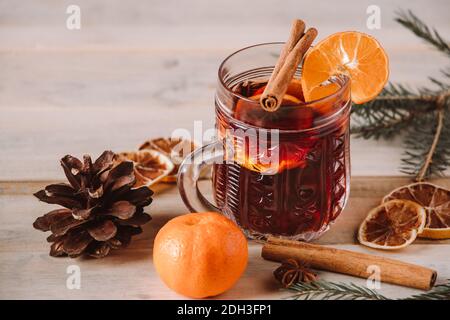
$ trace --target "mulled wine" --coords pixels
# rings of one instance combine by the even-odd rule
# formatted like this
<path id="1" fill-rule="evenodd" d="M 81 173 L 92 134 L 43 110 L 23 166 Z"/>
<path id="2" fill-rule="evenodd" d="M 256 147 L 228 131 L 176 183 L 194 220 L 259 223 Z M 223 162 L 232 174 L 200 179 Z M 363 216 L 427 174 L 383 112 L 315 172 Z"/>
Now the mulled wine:
<path id="1" fill-rule="evenodd" d="M 283 79 L 283 94 L 277 93 L 277 110 L 267 110 L 263 100 L 271 87 L 267 85 L 282 51 L 283 43 L 266 43 L 245 48 L 230 55 L 220 66 L 215 101 L 217 139 L 192 153 L 179 168 L 178 181 L 180 195 L 191 212 L 218 211 L 235 221 L 249 238 L 263 238 L 269 235 L 293 239 L 310 240 L 320 236 L 339 215 L 343 209 L 349 194 L 350 165 L 349 155 L 350 79 L 345 75 L 332 76 L 308 93 L 308 102 L 302 90 L 301 66 L 296 69 L 293 76 L 287 82 Z M 198 182 L 212 164 L 212 184 L 214 203 L 210 202 L 199 189 Z"/>
<path id="2" fill-rule="evenodd" d="M 225 150 L 225 163 L 214 163 L 213 174 L 214 197 L 218 207 L 223 213 L 235 220 L 250 237 L 273 235 L 306 240 L 310 240 L 322 234 L 341 212 L 348 197 L 349 185 L 349 131 L 350 91 L 347 85 L 348 79 L 336 78 L 334 83 L 338 85 L 337 92 L 333 95 L 311 103 L 304 102 L 299 80 L 293 80 L 290 85 L 280 108 L 274 112 L 267 112 L 260 107 L 258 99 L 266 84 L 262 80 L 239 82 L 233 86 L 233 91 L 238 97 L 229 111 L 216 106 L 216 124 L 220 140 L 230 151 Z M 261 161 L 273 156 L 274 162 Z M 276 132 L 277 136 L 268 134 L 268 131 Z"/>

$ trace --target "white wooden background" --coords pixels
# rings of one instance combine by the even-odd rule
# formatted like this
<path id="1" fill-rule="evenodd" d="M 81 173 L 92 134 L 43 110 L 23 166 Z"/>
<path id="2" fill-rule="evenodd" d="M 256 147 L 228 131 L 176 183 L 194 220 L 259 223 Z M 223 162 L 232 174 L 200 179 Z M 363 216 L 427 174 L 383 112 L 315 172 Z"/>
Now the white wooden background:
<path id="1" fill-rule="evenodd" d="M 319 29 L 319 38 L 341 30 L 360 30 L 374 35 L 382 42 L 390 57 L 392 81 L 399 81 L 414 86 L 428 84 L 427 76 L 439 76 L 439 69 L 448 59 L 435 52 L 393 21 L 393 12 L 400 8 L 409 8 L 440 30 L 445 37 L 450 38 L 449 0 L 421 1 L 377 0 L 307 1 L 229 0 L 225 1 L 123 0 L 0 0 L 0 208 L 0 298 L 100 298 L 104 297 L 129 298 L 175 298 L 179 297 L 161 286 L 155 277 L 148 290 L 144 287 L 128 289 L 125 283 L 143 286 L 149 282 L 142 273 L 152 269 L 150 260 L 143 264 L 137 251 L 145 249 L 149 242 L 143 242 L 127 255 L 137 256 L 122 269 L 125 262 L 116 257 L 109 261 L 110 269 L 105 269 L 102 263 L 88 261 L 92 272 L 80 292 L 64 291 L 65 267 L 72 261 L 46 258 L 45 236 L 30 228 L 31 221 L 50 208 L 33 200 L 30 194 L 50 181 L 64 179 L 57 159 L 68 153 L 80 156 L 85 153 L 96 155 L 106 149 L 120 151 L 133 149 L 149 137 L 169 135 L 175 128 L 193 129 L 193 121 L 201 120 L 205 129 L 213 126 L 213 98 L 218 64 L 232 52 L 249 44 L 285 40 L 292 18 L 300 17 Z M 352 139 L 352 170 L 354 176 L 397 176 L 401 155 L 401 142 L 366 141 Z M 153 233 L 169 218 L 185 211 L 175 190 L 171 189 L 151 205 L 155 221 L 151 228 Z M 244 298 L 279 297 L 271 284 L 255 282 L 255 294 L 252 290 L 252 278 L 247 276 L 242 287 L 225 296 Z M 418 255 L 420 244 L 406 254 L 404 259 L 438 266 L 450 277 L 446 260 L 425 262 L 449 250 L 449 245 L 433 246 L 425 257 Z M 81 7 L 82 30 L 66 29 L 66 7 L 74 3 Z M 381 7 L 382 29 L 366 30 L 366 9 L 371 3 Z M 120 282 L 123 291 L 101 294 L 95 288 L 101 281 Z M 273 265 L 251 262 L 247 275 L 254 271 L 256 278 L 273 270 Z M 340 244 L 364 251 L 350 239 L 341 242 L 343 236 L 335 232 L 333 237 L 324 238 L 323 243 Z M 142 284 L 136 284 L 132 274 L 123 273 L 134 268 Z M 387 286 L 394 295 L 409 293 L 393 286 Z M 54 277 L 45 272 L 51 266 Z M 45 279 L 40 280 L 38 271 L 45 275 Z M 259 249 L 253 248 L 256 257 Z M 265 292 L 257 294 L 258 288 Z"/>
<path id="2" fill-rule="evenodd" d="M 390 55 L 392 81 L 400 81 L 414 86 L 428 83 L 427 75 L 439 76 L 439 68 L 448 59 L 435 52 L 393 21 L 393 12 L 399 8 L 410 8 L 446 35 L 450 35 L 450 1 L 365 1 L 282 1 L 251 1 L 231 0 L 227 1 L 115 0 L 37 0 L 29 1 L 1 0 L 0 6 L 0 145 L 3 151 L 0 160 L 0 180 L 54 179 L 62 177 L 56 160 L 67 152 L 79 155 L 86 153 L 99 154 L 103 149 L 126 150 L 133 148 L 149 137 L 169 134 L 175 129 L 181 127 L 193 130 L 193 120 L 203 120 L 205 128 L 213 126 L 213 99 L 217 68 L 222 59 L 235 50 L 255 43 L 284 40 L 293 17 L 300 17 L 319 29 L 319 38 L 341 30 L 360 30 L 376 35 Z M 401 152 L 401 142 L 372 142 L 353 140 L 352 145 L 352 167 L 354 175 L 397 175 Z M 81 30 L 66 30 L 66 7 L 74 2 L 81 7 L 82 23 Z M 377 4 L 381 7 L 382 30 L 366 30 L 366 9 L 369 4 Z"/>

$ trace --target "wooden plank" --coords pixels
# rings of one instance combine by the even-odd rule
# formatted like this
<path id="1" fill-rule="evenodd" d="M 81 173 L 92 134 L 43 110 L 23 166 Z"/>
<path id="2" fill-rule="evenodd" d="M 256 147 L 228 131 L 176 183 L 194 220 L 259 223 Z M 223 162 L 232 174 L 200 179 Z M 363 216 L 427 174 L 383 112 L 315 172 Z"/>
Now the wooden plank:
<path id="1" fill-rule="evenodd" d="M 0 76 L 0 142 L 3 152 L 0 162 L 0 180 L 36 180 L 57 179 L 61 177 L 57 161 L 62 156 L 68 153 L 79 155 L 85 153 L 98 154 L 108 148 L 116 151 L 131 150 L 150 137 L 169 135 L 177 128 L 187 129 L 193 135 L 194 121 L 200 120 L 204 130 L 213 127 L 214 119 L 213 101 L 217 66 L 226 53 L 207 53 L 180 52 L 170 56 L 160 53 L 153 54 L 117 52 L 111 53 L 67 53 L 55 52 L 35 53 L 24 52 L 20 53 L 0 53 L 0 61 L 4 67 Z M 352 169 L 354 175 L 397 175 L 402 153 L 402 141 L 398 139 L 393 141 L 376 141 L 352 140 Z M 422 83 L 426 79 L 421 74 L 436 74 L 437 70 L 434 64 L 440 57 L 432 54 L 424 56 L 416 52 L 408 56 L 413 60 L 404 59 L 402 54 L 395 55 L 392 74 L 402 81 Z M 383 155 L 383 163 L 378 160 L 378 155 Z"/>
<path id="2" fill-rule="evenodd" d="M 151 262 L 153 240 L 156 233 L 169 219 L 187 212 L 174 185 L 160 185 L 149 210 L 153 218 L 127 250 L 115 252 L 104 260 L 86 259 L 57 259 L 49 257 L 45 234 L 34 230 L 31 225 L 35 218 L 50 210 L 52 206 L 37 201 L 30 195 L 51 181 L 64 179 L 57 160 L 67 152 L 79 156 L 86 152 L 97 156 L 104 148 L 119 151 L 132 149 L 149 137 L 168 135 L 176 128 L 185 128 L 192 131 L 194 120 L 202 120 L 204 129 L 213 127 L 213 98 L 218 64 L 230 52 L 250 44 L 284 39 L 291 18 L 300 16 L 320 29 L 321 36 L 343 30 L 361 30 L 373 34 L 383 43 L 391 58 L 391 80 L 408 83 L 412 86 L 427 84 L 426 75 L 438 76 L 438 67 L 446 62 L 445 58 L 433 52 L 412 35 L 392 21 L 394 10 L 405 5 L 401 1 L 380 0 L 376 3 L 382 8 L 382 30 L 366 30 L 366 10 L 371 1 L 353 1 L 341 7 L 329 3 L 292 0 L 285 1 L 281 7 L 273 2 L 232 0 L 211 6 L 208 0 L 155 2 L 131 0 L 126 3 L 120 0 L 77 0 L 82 9 L 82 30 L 69 32 L 65 27 L 65 10 L 70 1 L 39 0 L 28 3 L 6 0 L 0 2 L 0 127 L 0 168 L 0 299 L 46 298 L 67 299 L 97 299 L 106 298 L 129 299 L 175 299 L 182 298 L 165 287 L 158 278 Z M 401 141 L 383 142 L 352 140 L 352 191 L 347 207 L 330 231 L 317 241 L 322 244 L 381 255 L 436 268 L 439 283 L 450 277 L 450 241 L 417 240 L 413 245 L 399 252 L 381 252 L 358 245 L 353 234 L 369 209 L 379 203 L 381 197 L 394 188 L 408 182 L 407 178 L 378 176 L 395 174 L 401 157 Z M 217 298 L 276 299 L 287 295 L 280 291 L 271 274 L 277 264 L 260 259 L 260 245 L 251 241 L 249 265 L 243 277 L 233 289 Z M 438 0 L 431 7 L 427 1 L 409 1 L 408 6 L 428 22 L 432 22 L 444 35 L 450 33 L 450 22 L 447 15 L 450 5 L 447 0 Z M 67 290 L 66 285 L 66 267 L 73 264 L 80 266 L 82 274 L 81 290 Z M 419 291 L 383 284 L 380 292 L 391 297 L 403 297 Z M 324 272 L 319 274 L 324 279 L 365 284 L 364 280 Z M 450 179 L 444 178 L 435 181 L 450 188 Z M 377 175 L 377 177 L 355 177 L 355 175 Z"/>
<path id="3" fill-rule="evenodd" d="M 65 29 L 63 17 L 57 26 L 49 26 L 43 25 L 23 27 L 6 25 L 0 28 L 0 38 L 4 41 L 0 43 L 0 52 L 136 52 L 178 52 L 183 51 L 208 52 L 216 52 L 222 50 L 233 51 L 253 44 L 278 41 L 285 41 L 290 19 L 269 28 L 258 24 L 211 25 L 182 26 L 178 25 L 163 26 L 159 25 L 121 26 L 94 26 L 75 31 Z M 319 20 L 315 25 L 319 31 L 318 41 L 328 35 L 344 30 L 357 30 L 374 35 L 388 51 L 397 50 L 405 54 L 416 51 L 425 52 L 431 50 L 407 30 L 396 24 L 384 26 L 382 30 L 367 30 L 364 19 L 358 19 L 358 23 L 341 27 L 337 24 L 325 24 Z M 448 34 L 450 27 L 445 21 L 438 24 L 438 29 L 441 34 Z M 317 16 L 310 21 L 317 21 Z M 206 27 L 209 32 L 204 32 Z"/>
<path id="4" fill-rule="evenodd" d="M 202 13 L 202 19 L 194 18 L 199 14 L 194 9 L 183 21 L 183 29 L 173 19 L 182 11 L 172 12 L 173 4 L 138 4 L 134 7 L 84 1 L 80 3 L 86 15 L 85 29 L 80 33 L 69 32 L 61 26 L 64 2 L 57 5 L 50 1 L 40 1 L 26 6 L 21 4 L 5 5 L 1 13 L 0 37 L 5 40 L 0 43 L 0 62 L 3 67 L 0 77 L 0 143 L 2 150 L 0 180 L 33 180 L 56 179 L 60 177 L 58 166 L 50 165 L 64 154 L 100 153 L 104 149 L 124 150 L 131 149 L 149 137 L 168 135 L 176 128 L 192 129 L 194 120 L 202 120 L 204 129 L 213 127 L 213 99 L 217 68 L 221 60 L 233 50 L 251 43 L 281 38 L 286 32 L 286 11 L 293 15 L 295 11 L 268 10 L 272 5 L 264 2 L 241 4 L 240 10 L 231 16 L 222 13 L 234 6 L 232 1 L 224 7 L 210 8 L 211 15 Z M 415 86 L 428 83 L 424 75 L 438 76 L 438 65 L 443 64 L 445 58 L 427 49 L 391 21 L 392 3 L 386 1 L 381 3 L 383 11 L 383 30 L 375 31 L 376 36 L 386 37 L 386 47 L 391 57 L 391 79 Z M 401 141 L 381 142 L 354 140 L 352 144 L 353 175 L 396 175 L 401 156 Z M 308 3 L 307 18 L 313 20 L 320 11 L 325 18 L 318 25 L 325 34 L 336 31 L 329 28 L 363 28 L 366 4 L 358 1 L 353 5 L 330 9 L 335 6 L 322 6 L 317 11 Z M 439 9 L 433 12 L 425 11 L 424 18 L 432 16 L 434 22 L 447 28 L 448 21 Z M 261 22 L 268 12 L 279 13 L 268 28 Z M 298 9 L 298 2 L 291 1 L 286 4 L 287 8 Z M 445 8 L 449 2 L 441 1 L 432 8 Z M 410 4 L 419 10 L 427 4 L 418 2 Z M 376 155 L 382 155 L 385 161 L 378 163 Z M 253 11 L 245 20 L 241 13 Z M 249 39 L 250 34 L 258 36 Z M 261 28 L 270 32 L 260 32 Z"/>
<path id="5" fill-rule="evenodd" d="M 125 107 L 121 109 L 93 108 L 45 108 L 26 110 L 18 108 L 12 108 L 4 112 L 0 109 L 0 144 L 2 148 L 2 157 L 0 157 L 0 180 L 7 181 L 51 180 L 62 179 L 63 175 L 58 160 L 67 153 L 79 157 L 85 154 L 90 154 L 94 157 L 98 156 L 103 150 L 110 149 L 116 152 L 134 150 L 147 139 L 162 136 L 170 136 L 177 128 L 183 128 L 199 142 L 205 130 L 213 128 L 214 114 L 212 100 L 210 105 L 204 107 L 200 105 L 172 108 L 163 108 L 154 106 L 147 108 L 133 108 Z M 352 175 L 377 175 L 386 176 L 399 174 L 398 167 L 400 167 L 403 147 L 401 140 L 383 141 L 356 139 L 352 138 L 351 145 Z M 203 121 L 199 139 L 194 130 L 194 123 L 197 119 Z M 379 161 L 381 154 L 383 161 Z"/>
<path id="6" fill-rule="evenodd" d="M 275 25 L 283 24 L 291 18 L 300 16 L 309 21 L 314 17 L 320 17 L 324 24 L 347 27 L 353 23 L 364 23 L 366 16 L 366 9 L 371 1 L 348 0 L 343 6 L 332 6 L 330 1 L 314 2 L 303 0 L 285 0 L 282 5 L 269 1 L 252 1 L 242 2 L 238 0 L 231 0 L 212 6 L 208 0 L 192 0 L 187 3 L 171 0 L 162 2 L 131 0 L 125 4 L 120 0 L 79 0 L 75 3 L 80 6 L 87 26 L 106 25 L 161 25 L 168 26 L 182 23 L 187 26 L 204 25 L 213 26 L 218 25 L 233 26 L 234 22 L 243 25 L 265 25 L 269 23 Z M 5 0 L 0 3 L 1 20 L 2 25 L 25 26 L 43 25 L 48 26 L 57 26 L 61 24 L 61 16 L 65 16 L 66 7 L 74 2 L 67 1 L 39 0 L 31 3 L 22 3 L 11 0 Z M 442 10 L 450 6 L 446 0 L 434 0 L 432 6 L 425 0 L 414 0 L 408 2 L 408 7 L 422 14 L 429 19 L 434 19 L 436 23 L 448 21 L 445 14 Z M 390 17 L 395 10 L 405 6 L 403 0 L 380 0 L 376 2 L 382 10 L 382 17 L 387 26 L 392 24 Z"/>
<path id="7" fill-rule="evenodd" d="M 196 49 L 233 47 L 237 48 L 250 43 L 284 40 L 290 20 L 299 16 L 318 28 L 322 35 L 344 30 L 359 30 L 372 33 L 386 44 L 407 44 L 414 38 L 393 21 L 394 12 L 405 5 L 401 0 L 381 0 L 376 2 L 381 10 L 381 30 L 368 30 L 366 24 L 366 8 L 373 3 L 369 1 L 346 1 L 345 5 L 336 6 L 330 1 L 313 2 L 304 0 L 291 0 L 283 1 L 283 5 L 269 1 L 247 1 L 231 0 L 212 6 L 208 0 L 197 0 L 186 2 L 167 1 L 159 2 L 133 0 L 125 4 L 119 0 L 81 0 L 77 1 L 82 13 L 82 29 L 75 31 L 70 31 L 65 28 L 66 7 L 73 2 L 44 0 L 20 3 L 13 0 L 0 2 L 0 36 L 2 40 L 0 48 L 5 49 L 44 50 L 48 49 L 57 50 L 92 48 L 107 48 L 121 50 L 127 47 L 137 48 Z M 450 27 L 446 13 L 450 8 L 448 1 L 442 0 L 433 1 L 432 7 L 427 1 L 408 1 L 408 7 L 446 34 Z"/>
<path id="8" fill-rule="evenodd" d="M 125 109 L 137 107 L 149 109 L 158 108 L 177 108 L 186 107 L 179 113 L 186 114 L 194 108 L 203 107 L 211 108 L 217 79 L 217 71 L 221 61 L 234 50 L 222 50 L 214 52 L 171 51 L 167 52 L 33 52 L 0 52 L 0 62 L 2 69 L 0 76 L 0 109 L 2 121 L 7 121 L 9 108 L 42 109 L 44 113 L 46 107 L 57 108 L 91 108 Z M 413 86 L 430 85 L 427 76 L 440 77 L 439 67 L 447 62 L 446 57 L 430 50 L 405 52 L 394 48 L 390 53 L 391 81 L 404 83 Z"/>
<path id="9" fill-rule="evenodd" d="M 0 250 L 12 251 L 42 250 L 46 249 L 44 243 L 46 235 L 37 231 L 30 232 L 33 221 L 39 216 L 57 206 L 53 206 L 40 202 L 31 195 L 50 182 L 0 182 L 0 206 L 1 210 L 0 227 L 2 234 L 2 240 L 0 244 Z M 383 196 L 395 188 L 410 182 L 407 178 L 395 177 L 353 177 L 349 201 L 344 211 L 327 233 L 316 242 L 323 244 L 356 244 L 355 231 L 370 209 L 379 204 Z M 156 194 L 153 202 L 147 211 L 153 215 L 153 221 L 145 227 L 145 232 L 137 238 L 136 246 L 140 248 L 145 247 L 160 227 L 173 217 L 188 212 L 182 201 L 174 184 L 160 184 L 155 187 Z M 425 244 L 450 244 L 450 240 L 433 241 L 419 239 L 416 243 Z M 202 181 L 201 189 L 210 197 L 210 181 Z M 450 188 L 450 178 L 432 180 L 438 184 Z"/>
<path id="10" fill-rule="evenodd" d="M 0 251 L 0 257 L 2 264 L 0 271 L 0 299 L 178 299 L 185 298 L 166 288 L 157 275 L 152 264 L 152 253 L 150 243 L 147 248 L 137 249 L 132 246 L 122 252 L 115 252 L 103 260 L 87 259 L 61 259 L 49 257 L 46 252 L 36 251 L 19 252 L 9 251 Z M 249 263 L 243 276 L 232 289 L 216 298 L 221 299 L 279 299 L 290 295 L 280 290 L 271 273 L 279 264 L 263 260 L 260 256 L 261 245 L 251 241 L 249 249 Z M 450 256 L 442 254 L 450 249 L 450 245 L 433 246 L 425 245 L 414 245 L 409 248 L 407 253 L 397 254 L 389 254 L 385 252 L 374 252 L 377 254 L 438 269 L 438 283 L 443 283 L 450 274 Z M 398 298 L 420 293 L 420 291 L 382 283 L 379 292 L 391 298 Z M 73 265 L 80 267 L 81 275 L 81 290 L 69 290 L 66 286 L 67 276 L 67 267 Z M 362 279 L 320 271 L 319 277 L 325 280 L 365 285 L 366 281 Z M 335 245 L 336 248 L 365 252 L 370 252 L 366 249 L 355 245 Z"/>
<path id="11" fill-rule="evenodd" d="M 36 217 L 50 210 L 53 206 L 39 202 L 29 195 L 50 182 L 0 182 L 0 260 L 2 264 L 0 271 L 0 298 L 14 298 L 99 299 L 106 298 L 129 299 L 174 299 L 183 298 L 165 287 L 158 278 L 151 263 L 153 240 L 158 230 L 171 218 L 187 212 L 174 185 L 161 184 L 157 186 L 154 201 L 148 210 L 154 219 L 144 227 L 144 233 L 136 237 L 128 249 L 115 252 L 103 260 L 87 259 L 58 259 L 48 257 L 48 246 L 45 242 L 46 234 L 32 229 L 31 225 Z M 367 248 L 356 244 L 354 234 L 357 227 L 369 209 L 380 201 L 381 197 L 392 189 L 409 182 L 407 178 L 355 177 L 352 181 L 351 195 L 347 207 L 330 231 L 316 242 L 321 244 L 385 256 L 438 269 L 439 283 L 450 277 L 450 257 L 446 253 L 450 248 L 450 240 L 434 241 L 418 240 L 409 247 L 397 252 L 383 252 Z M 277 264 L 260 259 L 260 245 L 251 241 L 249 265 L 243 277 L 233 289 L 217 298 L 224 299 L 232 298 L 241 299 L 277 299 L 288 295 L 279 290 L 271 275 Z M 74 264 L 81 268 L 82 279 L 81 290 L 68 290 L 65 285 L 67 277 L 66 268 Z M 419 291 L 391 285 L 382 284 L 380 292 L 388 297 L 404 297 Z M 358 279 L 326 272 L 320 272 L 321 277 L 326 280 L 352 282 L 365 285 L 364 279 Z M 450 179 L 441 179 L 433 182 L 450 187 Z M 26 284 L 18 287 L 17 283 Z"/>

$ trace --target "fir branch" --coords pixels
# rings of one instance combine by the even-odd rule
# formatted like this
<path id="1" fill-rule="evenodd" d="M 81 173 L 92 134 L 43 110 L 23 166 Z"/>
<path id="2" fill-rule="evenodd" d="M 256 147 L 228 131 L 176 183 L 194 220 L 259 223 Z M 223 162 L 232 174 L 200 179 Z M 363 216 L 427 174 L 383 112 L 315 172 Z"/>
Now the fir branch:
<path id="1" fill-rule="evenodd" d="M 413 32 L 414 34 L 433 46 L 438 50 L 450 56 L 450 46 L 448 42 L 443 39 L 436 29 L 430 28 L 413 13 L 413 12 L 409 10 L 407 11 L 398 11 L 397 13 L 398 17 L 394 20 Z"/>
<path id="2" fill-rule="evenodd" d="M 442 108 L 429 114 L 418 120 L 415 126 L 408 131 L 405 140 L 405 152 L 402 160 L 403 164 L 400 168 L 400 171 L 407 174 L 416 175 L 416 181 L 422 181 L 426 177 L 433 175 L 441 175 L 450 165 L 450 116 L 448 108 Z"/>
<path id="3" fill-rule="evenodd" d="M 434 109 L 434 96 L 421 91 L 415 92 L 401 85 L 389 84 L 376 99 L 361 105 L 357 105 L 352 108 L 352 120 L 357 125 L 353 125 L 351 131 L 357 137 L 361 137 L 366 139 L 373 138 L 377 139 L 381 138 L 385 139 L 389 139 L 400 134 L 414 124 L 414 120 Z"/>
<path id="4" fill-rule="evenodd" d="M 436 285 L 431 291 L 406 298 L 403 300 L 450 300 L 450 279 L 448 279 L 446 284 Z"/>
<path id="5" fill-rule="evenodd" d="M 437 112 L 437 117 L 436 115 L 437 120 L 436 129 L 434 130 L 434 134 L 432 143 L 427 153 L 418 173 L 416 177 L 416 181 L 423 181 L 425 176 L 431 175 L 432 171 L 432 165 L 433 157 L 437 149 L 438 144 L 443 141 L 440 141 L 440 137 L 442 132 L 444 120 L 444 111 L 445 113 L 444 106 L 445 100 L 440 96 L 437 102 L 438 109 Z"/>
<path id="6" fill-rule="evenodd" d="M 370 289 L 350 283 L 350 284 L 330 282 L 322 280 L 308 283 L 298 282 L 288 288 L 289 291 L 295 292 L 295 294 L 286 299 L 297 300 L 302 298 L 305 300 L 309 300 L 317 298 L 321 298 L 323 300 L 328 300 L 332 299 L 339 300 L 387 300 L 387 298 Z"/>
<path id="7" fill-rule="evenodd" d="M 390 300 L 390 299 L 373 290 L 351 283 L 350 284 L 331 282 L 322 280 L 308 283 L 298 282 L 286 289 L 284 289 L 295 293 L 285 299 L 294 300 L 306 300 L 317 299 L 328 300 L 332 299 L 337 300 Z M 411 296 L 400 300 L 450 300 L 450 279 L 447 280 L 449 281 L 445 284 L 435 286 L 432 290 L 424 293 Z"/>
<path id="8" fill-rule="evenodd" d="M 405 151 L 400 171 L 408 174 L 416 175 L 416 181 L 421 181 L 433 174 L 441 175 L 450 165 L 450 68 L 441 69 L 443 80 L 429 77 L 430 82 L 438 89 L 420 88 L 415 91 L 400 84 L 389 84 L 377 98 L 362 105 L 356 105 L 352 110 L 352 124 L 351 132 L 357 137 L 361 137 L 365 139 L 374 138 L 390 139 L 398 135 L 406 133 L 404 140 Z M 450 46 L 435 29 L 430 28 L 410 11 L 400 11 L 396 19 L 399 23 L 443 53 L 450 56 Z"/>

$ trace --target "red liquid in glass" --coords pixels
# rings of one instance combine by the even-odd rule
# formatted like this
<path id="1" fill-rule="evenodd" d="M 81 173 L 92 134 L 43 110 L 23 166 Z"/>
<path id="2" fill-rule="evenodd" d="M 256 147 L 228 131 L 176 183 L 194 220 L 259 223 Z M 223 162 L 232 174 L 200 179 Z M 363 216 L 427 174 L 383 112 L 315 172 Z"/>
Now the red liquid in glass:
<path id="1" fill-rule="evenodd" d="M 235 219 L 238 224 L 252 237 L 264 236 L 268 234 L 306 240 L 311 240 L 327 230 L 328 226 L 341 212 L 348 196 L 349 176 L 349 136 L 348 115 L 321 127 L 317 124 L 318 119 L 323 119 L 324 112 L 332 112 L 332 108 L 340 108 L 349 101 L 342 99 L 317 109 L 303 106 L 290 106 L 284 105 L 274 113 L 269 113 L 261 109 L 257 104 L 253 105 L 241 100 L 235 104 L 233 118 L 218 111 L 217 118 L 217 125 L 219 133 L 229 129 L 244 129 L 253 126 L 266 128 L 289 129 L 314 129 L 302 132 L 296 131 L 281 131 L 279 138 L 279 170 L 274 174 L 265 174 L 235 161 L 214 165 L 213 184 L 215 201 L 224 213 Z M 248 97 L 255 97 L 262 90 L 263 84 L 251 88 L 239 89 L 239 93 Z M 241 139 L 238 143 L 244 145 L 249 142 Z M 294 95 L 298 99 L 303 99 L 301 93 Z M 266 139 L 266 137 L 258 136 L 257 139 Z M 239 138 L 231 137 L 236 142 Z M 286 105 L 291 102 L 287 98 Z"/>

